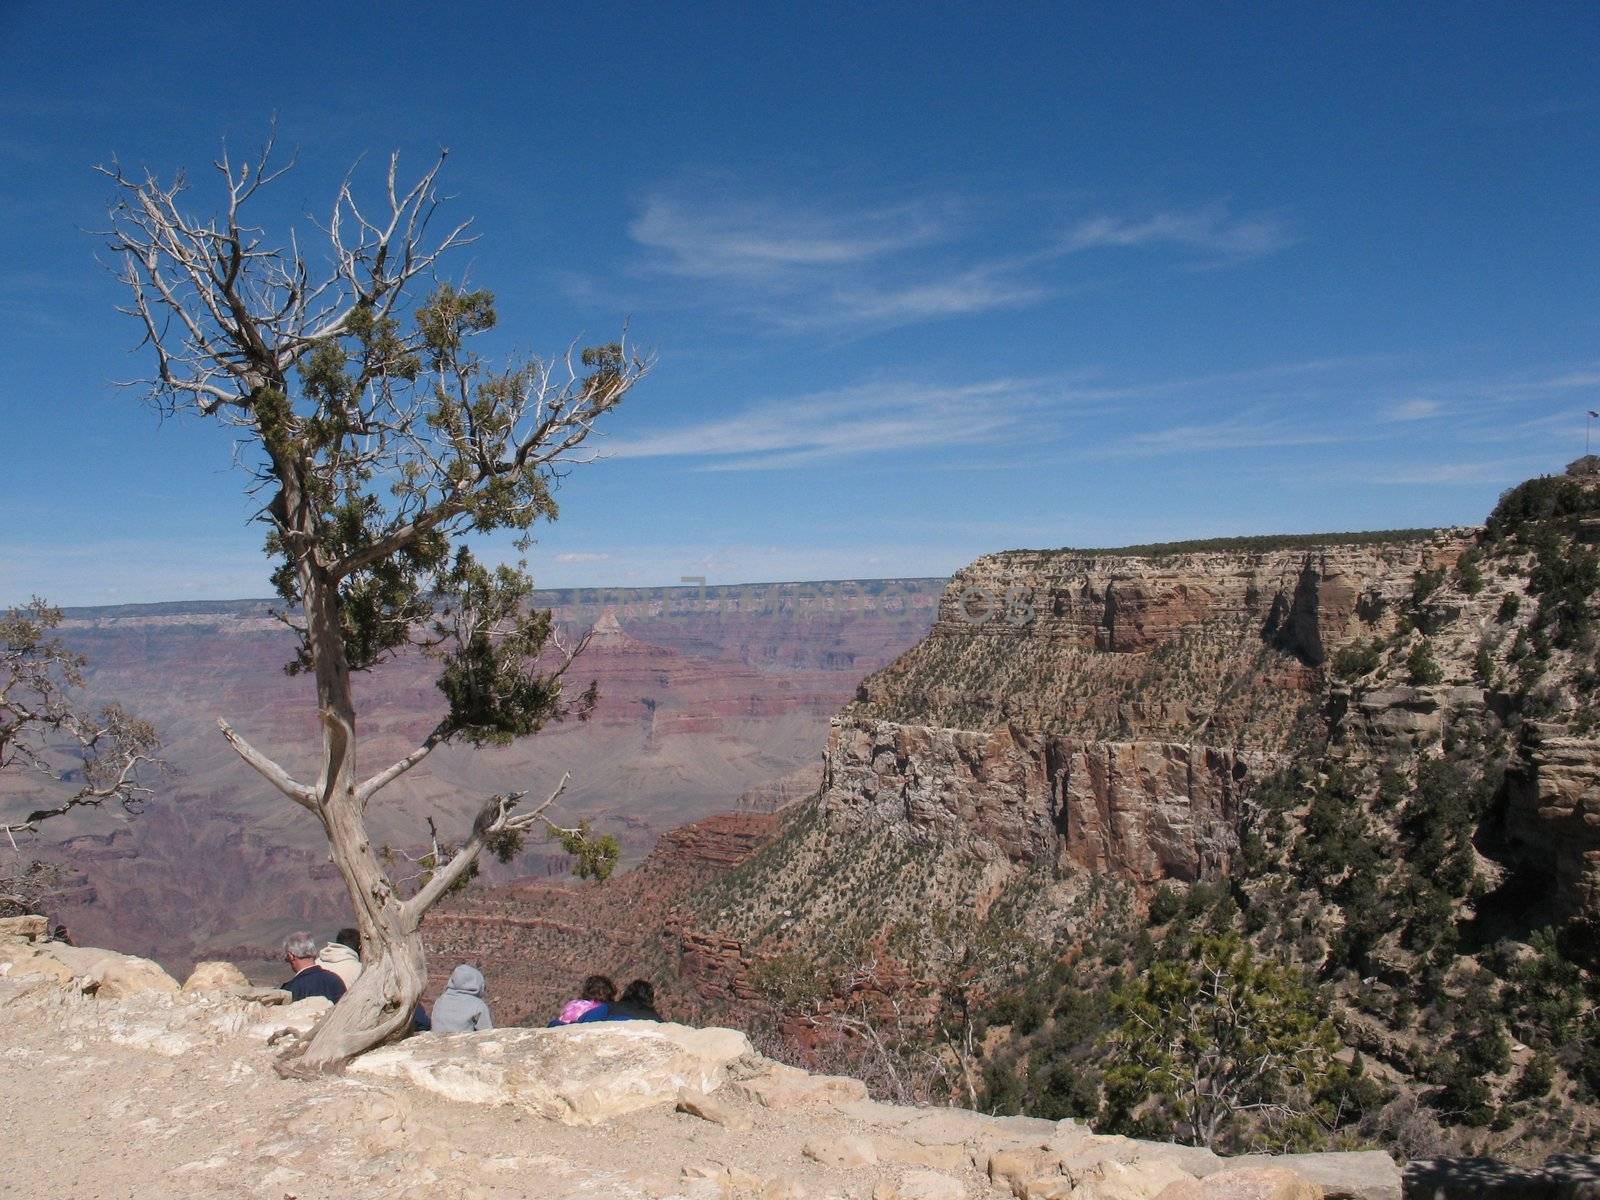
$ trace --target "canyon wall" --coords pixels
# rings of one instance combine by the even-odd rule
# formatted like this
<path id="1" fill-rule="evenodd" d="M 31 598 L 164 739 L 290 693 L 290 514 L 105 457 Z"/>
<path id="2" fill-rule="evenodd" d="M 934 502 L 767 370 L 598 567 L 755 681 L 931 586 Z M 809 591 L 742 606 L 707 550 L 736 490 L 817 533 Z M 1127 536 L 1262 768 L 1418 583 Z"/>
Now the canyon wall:
<path id="1" fill-rule="evenodd" d="M 890 666 L 868 678 L 830 728 L 821 804 L 831 818 L 903 836 L 961 831 L 1013 863 L 1078 868 L 1144 886 L 1166 878 L 1191 880 L 1229 868 L 1243 795 L 1252 780 L 1281 764 L 1292 734 L 1321 685 L 1320 665 L 1343 644 L 1390 631 L 1420 572 L 1451 564 L 1474 542 L 1472 531 L 1452 530 L 1294 546 L 1192 552 L 1110 553 L 1015 551 L 983 557 L 951 579 L 928 637 Z"/>

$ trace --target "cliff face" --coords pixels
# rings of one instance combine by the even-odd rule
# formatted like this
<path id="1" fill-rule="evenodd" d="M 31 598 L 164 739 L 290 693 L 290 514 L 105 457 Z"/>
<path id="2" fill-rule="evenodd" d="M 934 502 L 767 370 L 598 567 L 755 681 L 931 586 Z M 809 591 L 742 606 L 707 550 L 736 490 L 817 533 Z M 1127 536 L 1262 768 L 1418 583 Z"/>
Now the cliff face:
<path id="1" fill-rule="evenodd" d="M 864 681 L 854 702 L 830 726 L 821 804 L 831 818 L 909 837 L 962 831 L 983 850 L 1019 864 L 1077 868 L 1140 885 L 1227 871 L 1235 847 L 1240 798 L 1253 779 L 1281 765 L 1289 738 L 1321 684 L 1320 663 L 1352 640 L 1389 632 L 1419 573 L 1454 563 L 1473 542 L 1471 531 L 1438 531 L 1404 537 L 1296 548 L 1145 554 L 1016 551 L 984 557 L 951 579 L 929 636 L 889 667 Z"/>
<path id="2" fill-rule="evenodd" d="M 1506 838 L 1523 859 L 1549 870 L 1556 917 L 1561 920 L 1587 919 L 1591 933 L 1587 953 L 1600 959 L 1600 902 L 1600 738 L 1565 736 L 1561 726 L 1531 721 L 1524 734 L 1518 757 L 1507 778 Z"/>
<path id="3" fill-rule="evenodd" d="M 1010 725 L 986 732 L 930 728 L 856 716 L 836 720 L 830 734 L 823 794 L 825 810 L 840 820 L 882 828 L 903 825 L 948 836 L 975 832 L 980 847 L 1019 864 L 1047 864 L 1063 871 L 1075 867 L 1145 885 L 1169 877 L 1191 880 L 1228 869 L 1235 844 L 1234 826 L 1239 788 L 1266 756 L 1258 752 L 1163 741 L 1095 741 L 1045 734 Z"/>

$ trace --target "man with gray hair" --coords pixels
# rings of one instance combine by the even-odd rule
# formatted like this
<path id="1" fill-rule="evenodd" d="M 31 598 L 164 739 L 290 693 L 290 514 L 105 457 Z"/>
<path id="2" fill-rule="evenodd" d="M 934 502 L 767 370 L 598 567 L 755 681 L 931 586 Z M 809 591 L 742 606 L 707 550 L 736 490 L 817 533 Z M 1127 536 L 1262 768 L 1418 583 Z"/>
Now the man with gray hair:
<path id="1" fill-rule="evenodd" d="M 336 974 L 317 964 L 318 948 L 316 941 L 308 931 L 296 931 L 284 941 L 284 959 L 296 974 L 281 987 L 289 993 L 292 1002 L 319 995 L 336 1003 L 347 990 L 343 980 Z"/>

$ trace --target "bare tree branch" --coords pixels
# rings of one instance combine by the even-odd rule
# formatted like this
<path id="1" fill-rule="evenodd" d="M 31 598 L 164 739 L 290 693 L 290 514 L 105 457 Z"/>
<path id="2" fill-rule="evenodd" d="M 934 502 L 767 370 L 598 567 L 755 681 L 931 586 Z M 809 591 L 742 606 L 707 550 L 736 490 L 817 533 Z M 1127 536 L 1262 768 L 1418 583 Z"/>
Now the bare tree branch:
<path id="1" fill-rule="evenodd" d="M 256 749 L 234 730 L 228 722 L 219 718 L 218 725 L 224 737 L 244 761 L 287 797 L 311 811 L 316 811 L 316 794 L 314 789 L 296 781 L 278 764 Z"/>

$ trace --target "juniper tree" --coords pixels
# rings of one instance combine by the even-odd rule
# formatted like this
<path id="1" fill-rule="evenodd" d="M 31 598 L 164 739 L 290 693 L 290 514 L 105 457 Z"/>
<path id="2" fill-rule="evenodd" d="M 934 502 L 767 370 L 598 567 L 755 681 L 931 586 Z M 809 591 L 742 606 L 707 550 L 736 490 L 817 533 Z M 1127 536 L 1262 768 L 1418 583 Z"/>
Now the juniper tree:
<path id="1" fill-rule="evenodd" d="M 528 809 L 522 793 L 489 796 L 450 853 L 440 853 L 413 895 L 397 884 L 368 836 L 364 813 L 380 792 L 446 742 L 504 745 L 593 702 L 593 694 L 565 697 L 561 680 L 581 646 L 561 647 L 548 612 L 530 609 L 531 583 L 522 566 L 490 566 L 475 557 L 466 539 L 501 529 L 525 535 L 535 522 L 557 516 L 554 488 L 598 421 L 640 380 L 649 364 L 619 340 L 562 356 L 492 365 L 477 352 L 474 341 L 497 323 L 493 296 L 439 278 L 440 259 L 472 240 L 466 223 L 442 226 L 436 181 L 444 155 L 407 187 L 392 155 L 376 203 L 359 202 L 350 177 L 337 187 L 322 233 L 327 258 L 314 262 L 292 231 L 276 240 L 253 222 L 259 194 L 294 165 L 275 163 L 271 141 L 254 161 L 213 163 L 221 186 L 218 212 L 196 217 L 185 208 L 187 180 L 102 168 L 116 186 L 108 241 L 156 367 L 148 395 L 161 410 L 224 422 L 238 431 L 239 455 L 252 473 L 284 621 L 298 640 L 290 670 L 311 676 L 322 736 L 317 776 L 300 780 L 221 719 L 221 732 L 247 764 L 320 823 L 356 914 L 368 960 L 358 981 L 313 1034 L 298 1060 L 301 1069 L 330 1069 L 406 1030 L 426 977 L 420 922 L 431 906 L 472 871 L 482 849 L 513 854 L 528 830 L 553 830 L 545 815 L 560 790 Z M 358 773 L 359 724 L 350 677 L 412 647 L 436 658 L 445 714 L 412 751 L 369 775 Z M 561 830 L 570 849 L 583 850 L 581 831 Z"/>
<path id="2" fill-rule="evenodd" d="M 1318 1095 L 1338 1080 L 1344 1069 L 1332 1057 L 1339 1047 L 1337 1034 L 1309 991 L 1290 969 L 1258 956 L 1238 934 L 1227 932 L 1170 939 L 1148 970 L 1117 993 L 1112 1006 L 1119 1023 L 1108 1038 L 1112 1065 L 1105 1076 L 1109 1110 L 1129 1115 L 1151 1103 L 1174 1119 L 1186 1141 L 1215 1148 L 1239 1137 L 1253 1119 L 1280 1126 L 1316 1126 L 1320 1117 Z"/>

